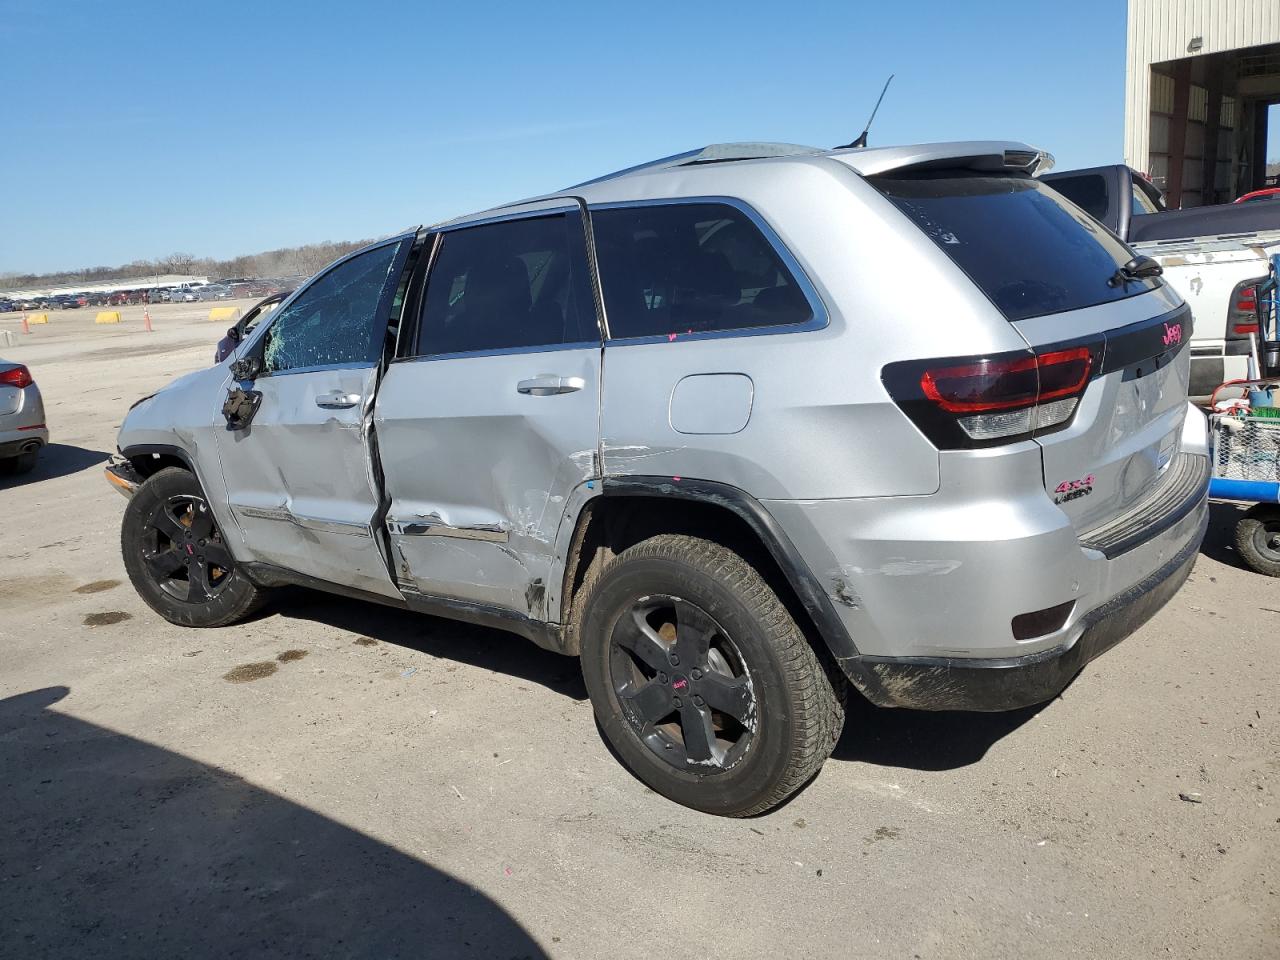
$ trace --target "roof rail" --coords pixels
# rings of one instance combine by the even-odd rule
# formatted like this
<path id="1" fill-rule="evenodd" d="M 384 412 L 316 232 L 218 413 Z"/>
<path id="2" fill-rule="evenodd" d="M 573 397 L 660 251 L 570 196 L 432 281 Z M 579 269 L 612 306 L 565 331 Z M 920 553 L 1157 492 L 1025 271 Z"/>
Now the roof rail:
<path id="1" fill-rule="evenodd" d="M 766 142 L 735 142 L 714 144 L 625 168 L 575 185 L 567 189 L 573 189 L 618 178 L 636 173 L 664 168 L 708 163 L 818 154 L 826 152 L 823 148 L 786 143 Z"/>

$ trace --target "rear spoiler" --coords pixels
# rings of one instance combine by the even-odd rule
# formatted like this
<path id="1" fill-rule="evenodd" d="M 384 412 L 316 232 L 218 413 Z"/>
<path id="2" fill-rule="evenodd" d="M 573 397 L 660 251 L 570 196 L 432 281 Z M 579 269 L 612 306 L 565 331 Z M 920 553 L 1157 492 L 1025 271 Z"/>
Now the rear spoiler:
<path id="1" fill-rule="evenodd" d="M 992 141 L 925 144 L 874 149 L 835 150 L 829 156 L 846 164 L 864 176 L 932 169 L 964 169 L 982 172 L 1019 172 L 1035 176 L 1047 172 L 1054 166 L 1054 157 L 1047 152 L 1023 143 Z"/>

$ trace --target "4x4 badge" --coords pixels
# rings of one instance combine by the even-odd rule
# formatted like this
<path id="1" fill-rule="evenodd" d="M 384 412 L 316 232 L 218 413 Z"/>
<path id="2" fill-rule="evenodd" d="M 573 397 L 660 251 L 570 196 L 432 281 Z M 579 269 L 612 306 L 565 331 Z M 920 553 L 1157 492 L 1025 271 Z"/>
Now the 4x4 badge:
<path id="1" fill-rule="evenodd" d="M 1091 473 L 1082 479 L 1062 481 L 1054 490 L 1055 495 L 1054 504 L 1061 504 L 1091 494 L 1095 478 Z"/>

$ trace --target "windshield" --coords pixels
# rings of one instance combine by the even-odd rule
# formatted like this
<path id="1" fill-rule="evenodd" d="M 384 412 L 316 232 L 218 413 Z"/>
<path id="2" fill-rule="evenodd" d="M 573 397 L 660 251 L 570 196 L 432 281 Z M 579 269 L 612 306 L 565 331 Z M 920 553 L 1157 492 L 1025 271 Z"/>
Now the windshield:
<path id="1" fill-rule="evenodd" d="M 940 247 L 1011 321 L 1082 308 L 1136 295 L 1156 287 L 1158 279 L 1110 283 L 1120 267 L 1134 257 L 1131 250 L 1092 217 L 1046 184 L 1022 175 L 993 175 L 945 170 L 868 179 Z"/>

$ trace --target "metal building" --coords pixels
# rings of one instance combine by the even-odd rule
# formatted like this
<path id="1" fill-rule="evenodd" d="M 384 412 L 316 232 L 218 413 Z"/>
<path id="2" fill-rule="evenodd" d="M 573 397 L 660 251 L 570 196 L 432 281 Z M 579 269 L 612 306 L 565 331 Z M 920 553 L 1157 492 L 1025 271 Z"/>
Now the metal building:
<path id="1" fill-rule="evenodd" d="M 1265 184 L 1268 105 L 1280 103 L 1280 0 L 1129 0 L 1124 154 L 1127 164 L 1146 173 L 1166 194 L 1170 207 L 1226 202 Z"/>

